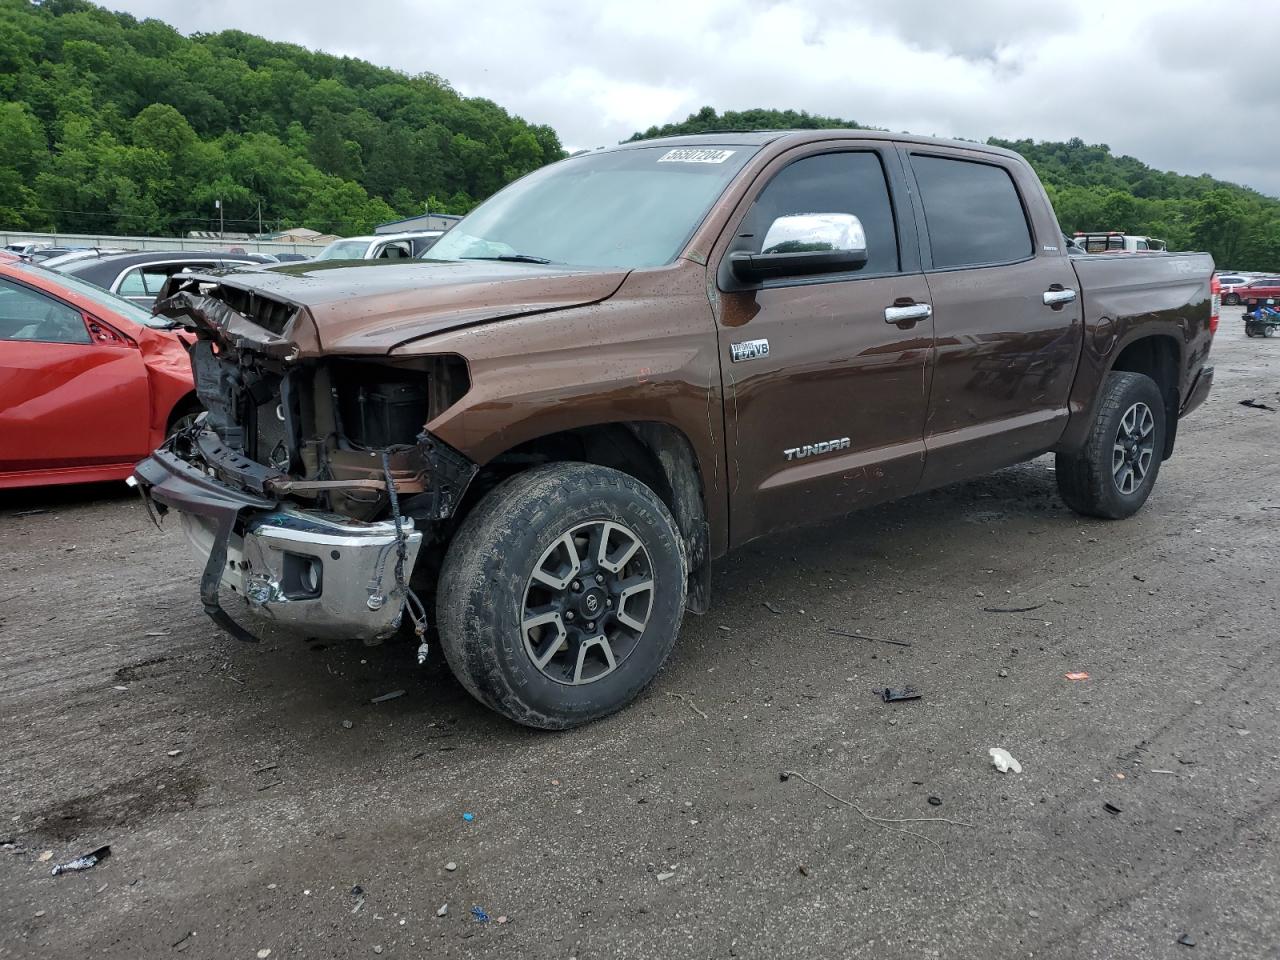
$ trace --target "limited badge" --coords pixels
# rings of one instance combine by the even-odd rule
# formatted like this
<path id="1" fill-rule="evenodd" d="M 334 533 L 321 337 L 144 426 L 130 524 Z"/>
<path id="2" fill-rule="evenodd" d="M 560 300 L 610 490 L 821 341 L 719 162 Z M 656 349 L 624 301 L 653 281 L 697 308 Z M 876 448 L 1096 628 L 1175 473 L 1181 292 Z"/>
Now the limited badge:
<path id="1" fill-rule="evenodd" d="M 734 363 L 759 359 L 768 356 L 770 351 L 768 339 L 758 339 L 731 344 L 731 359 Z"/>
<path id="2" fill-rule="evenodd" d="M 724 162 L 736 152 L 732 150 L 689 148 L 678 148 L 670 150 L 658 158 L 658 162 L 706 163 L 717 164 Z"/>

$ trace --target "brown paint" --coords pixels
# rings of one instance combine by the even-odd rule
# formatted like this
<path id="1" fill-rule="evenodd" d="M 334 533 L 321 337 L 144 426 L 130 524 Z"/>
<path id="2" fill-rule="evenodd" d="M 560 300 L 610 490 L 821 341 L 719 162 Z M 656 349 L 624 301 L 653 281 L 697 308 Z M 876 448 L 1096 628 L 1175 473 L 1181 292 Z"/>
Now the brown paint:
<path id="1" fill-rule="evenodd" d="M 997 148 L 859 131 L 807 131 L 798 133 L 680 137 L 672 145 L 745 144 L 758 149 L 690 238 L 682 256 L 667 266 L 628 272 L 489 263 L 317 264 L 237 273 L 217 281 L 301 306 L 283 333 L 299 347 L 299 358 L 353 354 L 404 356 L 450 353 L 466 358 L 472 387 L 426 427 L 480 466 L 523 443 L 560 431 L 614 422 L 658 422 L 686 436 L 699 467 L 712 556 L 768 532 L 832 516 L 1083 442 L 1102 380 L 1122 349 L 1139 337 L 1162 335 L 1177 340 L 1181 397 L 1188 398 L 1207 359 L 1210 259 L 1204 255 L 1067 257 L 1052 209 L 1035 175 L 1021 157 Z M 771 175 L 797 157 L 830 150 L 878 150 L 889 174 L 900 236 L 901 273 L 876 277 L 811 278 L 744 292 L 724 292 L 716 278 L 735 228 Z M 1021 192 L 1034 240 L 1032 257 L 1017 263 L 944 271 L 929 269 L 927 227 L 912 194 L 909 151 L 923 145 L 932 153 L 981 160 L 1007 168 Z M 898 326 L 884 322 L 885 307 L 912 302 L 933 304 L 932 319 Z M 753 338 L 770 340 L 769 356 L 732 364 L 730 345 Z M 786 460 L 783 450 L 849 437 L 851 443 L 802 459 Z M 1077 302 L 1054 309 L 1041 296 L 1054 284 L 1079 291 Z"/>

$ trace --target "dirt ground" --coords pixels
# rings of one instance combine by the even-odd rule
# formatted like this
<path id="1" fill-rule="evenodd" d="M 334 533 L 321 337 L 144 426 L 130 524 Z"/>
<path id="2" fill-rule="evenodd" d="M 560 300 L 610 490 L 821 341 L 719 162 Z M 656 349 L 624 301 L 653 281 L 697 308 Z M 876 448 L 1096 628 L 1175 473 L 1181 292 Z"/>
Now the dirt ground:
<path id="1" fill-rule="evenodd" d="M 635 706 L 603 722 L 562 735 L 510 726 L 469 699 L 434 655 L 420 670 L 409 647 L 311 643 L 283 634 L 251 647 L 222 636 L 199 609 L 196 561 L 175 526 L 159 534 L 124 487 L 28 492 L 0 500 L 0 841 L 0 957 L 349 957 L 1196 957 L 1280 956 L 1280 413 L 1240 406 L 1248 398 L 1280 408 L 1280 340 L 1247 340 L 1232 309 L 1213 349 L 1218 383 L 1207 405 L 1187 420 L 1146 510 L 1125 523 L 1083 521 L 1060 505 L 1048 459 L 746 548 L 717 567 L 712 613 L 687 619 L 672 662 Z M 107 843 L 112 855 L 93 870 L 51 878 L 50 867 Z M 886 705 L 871 688 L 913 684 L 923 699 Z M 987 756 L 998 745 L 1022 761 L 1023 773 L 1001 775 Z M 909 642 L 910 647 L 833 635 L 832 629 Z M 953 822 L 873 822 L 861 816 L 948 819 Z M 407 695 L 378 705 L 370 699 L 399 688 Z M 989 607 L 1036 607 L 1024 613 L 986 613 Z"/>

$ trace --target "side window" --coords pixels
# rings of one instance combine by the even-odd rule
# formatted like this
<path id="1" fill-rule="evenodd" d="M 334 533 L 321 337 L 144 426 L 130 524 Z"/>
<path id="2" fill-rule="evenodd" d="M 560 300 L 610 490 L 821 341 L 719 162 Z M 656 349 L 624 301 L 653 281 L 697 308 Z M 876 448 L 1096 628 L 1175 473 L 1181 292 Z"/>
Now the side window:
<path id="1" fill-rule="evenodd" d="M 147 292 L 144 282 L 142 269 L 134 268 L 127 272 L 116 291 L 120 296 L 129 297 L 147 296 Z"/>
<path id="2" fill-rule="evenodd" d="M 774 176 L 757 198 L 740 231 L 753 233 L 754 252 L 758 252 L 770 225 L 777 217 L 814 213 L 845 213 L 857 216 L 862 223 L 867 238 L 868 262 L 856 275 L 892 274 L 900 269 L 896 229 L 884 171 L 879 155 L 873 152 L 841 152 L 814 155 L 793 162 Z"/>
<path id="3" fill-rule="evenodd" d="M 928 230 L 934 268 L 949 268 L 1016 261 L 1032 256 L 1033 245 L 1027 220 L 1011 176 L 1002 166 L 970 161 L 912 154 L 911 162 L 918 184 Z"/>
<path id="4" fill-rule="evenodd" d="M 6 280 L 0 280 L 0 340 L 29 341 L 80 344 L 89 344 L 91 339 L 82 315 L 79 311 L 50 297 Z"/>

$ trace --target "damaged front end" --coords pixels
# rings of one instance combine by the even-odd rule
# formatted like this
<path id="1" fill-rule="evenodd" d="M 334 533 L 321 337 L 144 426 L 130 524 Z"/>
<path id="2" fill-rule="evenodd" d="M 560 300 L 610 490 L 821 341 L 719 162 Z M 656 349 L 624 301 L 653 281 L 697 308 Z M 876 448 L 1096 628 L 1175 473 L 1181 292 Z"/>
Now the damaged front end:
<path id="1" fill-rule="evenodd" d="M 326 357 L 317 349 L 303 349 L 315 330 L 306 308 L 205 276 L 175 277 L 155 311 L 193 329 L 199 338 L 190 351 L 198 396 L 208 412 L 136 467 L 134 477 L 150 508 L 178 511 L 187 534 L 207 560 L 200 587 L 204 608 L 219 625 L 241 639 L 254 639 L 219 604 L 219 589 L 224 586 L 243 597 L 255 618 L 303 629 L 312 636 L 377 639 L 395 632 L 407 610 L 419 633 L 425 629 L 425 609 L 413 590 L 433 583 L 436 558 L 421 562 L 422 547 L 445 542 L 450 521 L 477 470 L 472 462 L 427 432 L 424 426 L 470 388 L 465 360 L 453 354 L 394 360 L 383 357 Z"/>

